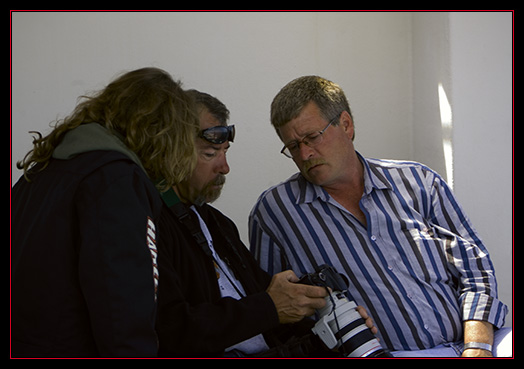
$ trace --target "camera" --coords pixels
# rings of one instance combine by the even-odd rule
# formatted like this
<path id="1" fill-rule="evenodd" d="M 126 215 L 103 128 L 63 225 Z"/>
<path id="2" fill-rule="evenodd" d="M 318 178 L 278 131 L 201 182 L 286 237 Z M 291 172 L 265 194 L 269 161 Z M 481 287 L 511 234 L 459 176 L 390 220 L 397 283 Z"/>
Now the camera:
<path id="1" fill-rule="evenodd" d="M 355 302 L 348 299 L 344 293 L 347 289 L 349 284 L 347 279 L 343 275 L 338 273 L 334 268 L 328 265 L 320 265 L 314 273 L 307 274 L 301 277 L 298 283 L 331 288 L 332 292 L 326 298 L 326 306 L 317 311 L 319 318 L 312 330 L 324 343 L 330 349 L 336 348 L 347 357 L 393 357 L 390 353 L 382 347 L 371 331 L 365 324 L 365 322 L 356 309 L 357 306 Z"/>

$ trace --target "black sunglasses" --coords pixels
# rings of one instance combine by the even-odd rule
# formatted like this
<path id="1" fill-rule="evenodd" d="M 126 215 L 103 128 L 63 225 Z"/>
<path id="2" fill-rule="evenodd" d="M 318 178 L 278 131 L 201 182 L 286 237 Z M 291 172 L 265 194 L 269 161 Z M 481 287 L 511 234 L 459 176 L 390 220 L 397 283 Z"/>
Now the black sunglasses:
<path id="1" fill-rule="evenodd" d="M 229 126 L 217 126 L 206 129 L 201 131 L 198 136 L 214 144 L 221 144 L 227 141 L 233 142 L 235 135 L 235 128 L 234 124 Z"/>

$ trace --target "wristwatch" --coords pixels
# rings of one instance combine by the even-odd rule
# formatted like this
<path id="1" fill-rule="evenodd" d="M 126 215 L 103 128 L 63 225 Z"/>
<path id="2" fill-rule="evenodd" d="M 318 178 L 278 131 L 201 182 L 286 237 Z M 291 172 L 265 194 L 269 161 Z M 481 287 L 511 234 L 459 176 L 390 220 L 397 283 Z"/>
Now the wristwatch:
<path id="1" fill-rule="evenodd" d="M 469 343 L 465 343 L 464 348 L 463 350 L 470 349 L 480 349 L 492 352 L 492 345 L 486 343 L 474 342 L 467 342 Z"/>

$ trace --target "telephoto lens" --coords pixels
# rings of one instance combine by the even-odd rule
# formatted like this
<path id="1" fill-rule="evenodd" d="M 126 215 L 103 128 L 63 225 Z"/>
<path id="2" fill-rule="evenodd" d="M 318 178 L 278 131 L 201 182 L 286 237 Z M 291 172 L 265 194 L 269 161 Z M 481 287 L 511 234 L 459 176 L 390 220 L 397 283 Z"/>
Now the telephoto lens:
<path id="1" fill-rule="evenodd" d="M 311 330 L 321 338 L 328 348 L 332 349 L 336 347 L 338 351 L 348 357 L 393 357 L 388 351 L 383 349 L 381 345 L 370 330 L 366 325 L 364 320 L 356 309 L 357 305 L 352 301 L 348 300 L 343 293 L 336 291 L 326 298 L 326 306 L 318 311 L 321 318 Z"/>
<path id="2" fill-rule="evenodd" d="M 317 310 L 319 318 L 312 330 L 324 343 L 330 349 L 338 348 L 338 351 L 347 357 L 392 357 L 388 350 L 383 349 L 379 342 L 365 323 L 364 319 L 360 315 L 356 308 L 357 306 L 355 302 L 348 299 L 343 292 L 348 289 L 348 282 L 346 277 L 341 274 L 337 273 L 333 267 L 326 265 L 321 265 L 316 269 L 315 273 L 306 274 L 300 279 L 298 283 L 320 286 L 327 288 L 331 288 L 332 292 L 326 298 L 326 304 L 324 308 Z"/>

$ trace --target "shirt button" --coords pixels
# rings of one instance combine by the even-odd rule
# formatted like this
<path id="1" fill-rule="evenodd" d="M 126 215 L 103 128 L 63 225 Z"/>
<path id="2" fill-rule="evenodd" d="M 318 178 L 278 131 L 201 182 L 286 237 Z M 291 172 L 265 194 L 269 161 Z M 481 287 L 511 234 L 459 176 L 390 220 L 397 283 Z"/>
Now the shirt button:
<path id="1" fill-rule="evenodd" d="M 372 235 L 371 238 L 372 241 L 376 241 L 377 237 L 374 235 Z"/>
<path id="2" fill-rule="evenodd" d="M 390 272 L 393 268 L 393 267 L 389 265 L 387 267 L 389 271 L 390 269 Z"/>
<path id="3" fill-rule="evenodd" d="M 424 328 L 427 330 L 428 329 L 428 325 L 426 324 L 424 324 Z"/>

